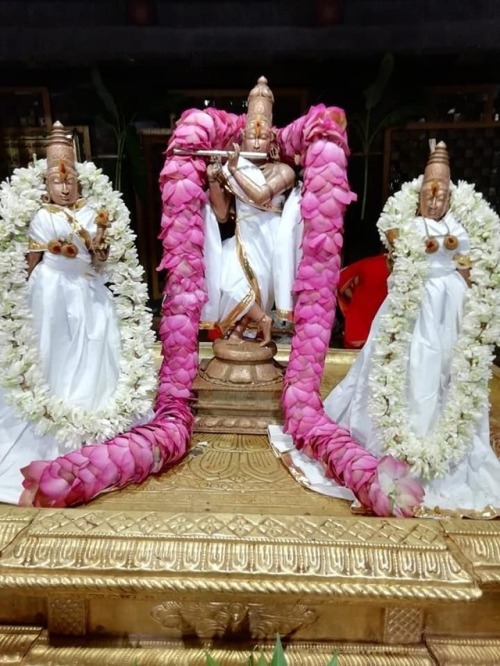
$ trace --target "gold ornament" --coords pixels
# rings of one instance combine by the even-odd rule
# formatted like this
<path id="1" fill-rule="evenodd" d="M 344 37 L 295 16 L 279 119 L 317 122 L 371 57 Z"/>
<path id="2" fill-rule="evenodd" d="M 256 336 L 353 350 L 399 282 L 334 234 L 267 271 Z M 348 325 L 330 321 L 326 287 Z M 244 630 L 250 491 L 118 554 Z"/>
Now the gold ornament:
<path id="1" fill-rule="evenodd" d="M 77 246 L 73 243 L 69 241 L 65 241 L 67 242 L 63 242 L 62 247 L 61 253 L 64 257 L 72 259 L 77 257 L 79 251 L 78 250 Z"/>
<path id="2" fill-rule="evenodd" d="M 427 236 L 425 239 L 425 252 L 428 254 L 432 254 L 436 252 L 439 248 L 439 244 L 437 240 L 434 236 Z"/>
<path id="3" fill-rule="evenodd" d="M 457 249 L 458 245 L 458 241 L 457 237 L 451 234 L 446 234 L 448 235 L 445 235 L 443 243 L 445 248 L 449 250 L 453 250 Z"/>

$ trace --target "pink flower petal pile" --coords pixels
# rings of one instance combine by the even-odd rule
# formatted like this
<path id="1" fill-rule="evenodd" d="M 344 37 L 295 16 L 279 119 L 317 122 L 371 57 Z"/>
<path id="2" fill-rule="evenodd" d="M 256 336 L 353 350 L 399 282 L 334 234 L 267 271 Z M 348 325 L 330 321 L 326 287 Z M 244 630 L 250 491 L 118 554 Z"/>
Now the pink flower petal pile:
<path id="1" fill-rule="evenodd" d="M 282 154 L 290 159 L 299 154 L 304 168 L 304 184 L 301 208 L 304 223 L 303 256 L 294 285 L 296 303 L 294 311 L 295 331 L 282 397 L 285 417 L 285 430 L 292 435 L 296 446 L 321 463 L 327 475 L 338 483 L 351 489 L 361 503 L 378 515 L 411 515 L 424 496 L 420 484 L 409 478 L 409 466 L 388 456 L 380 461 L 352 438 L 348 431 L 334 422 L 325 414 L 320 396 L 320 386 L 335 314 L 336 294 L 341 265 L 343 218 L 345 207 L 356 198 L 350 191 L 346 175 L 348 151 L 345 116 L 341 109 L 319 105 L 278 133 L 278 142 Z"/>
<path id="2" fill-rule="evenodd" d="M 159 179 L 163 205 L 160 236 L 164 251 L 159 270 L 165 270 L 167 275 L 159 334 L 162 345 L 162 360 L 154 417 L 150 423 L 136 427 L 101 444 L 89 445 L 51 461 L 35 461 L 23 470 L 25 490 L 20 505 L 63 507 L 86 502 L 103 491 L 137 483 L 179 461 L 187 451 L 192 433 L 192 385 L 197 373 L 197 347 L 200 313 L 206 298 L 203 252 L 204 231 L 202 209 L 207 197 L 203 188 L 206 166 L 203 159 L 174 155 L 174 147 L 188 150 L 226 148 L 239 139 L 246 118 L 210 108 L 204 111 L 188 110 L 181 116 L 167 148 L 167 158 Z M 423 491 L 418 483 L 409 478 L 407 464 L 387 456 L 380 461 L 352 439 L 349 433 L 325 415 L 319 391 L 335 310 L 345 207 L 356 197 L 349 189 L 346 172 L 348 150 L 344 112 L 339 108 L 319 105 L 277 134 L 277 141 L 284 159 L 291 161 L 299 154 L 304 168 L 304 184 L 301 209 L 304 220 L 303 256 L 294 286 L 297 299 L 295 311 L 295 331 L 283 394 L 286 430 L 293 435 L 296 445 L 321 462 L 327 475 L 351 489 L 363 504 L 379 515 L 411 515 L 413 508 L 421 502 Z"/>

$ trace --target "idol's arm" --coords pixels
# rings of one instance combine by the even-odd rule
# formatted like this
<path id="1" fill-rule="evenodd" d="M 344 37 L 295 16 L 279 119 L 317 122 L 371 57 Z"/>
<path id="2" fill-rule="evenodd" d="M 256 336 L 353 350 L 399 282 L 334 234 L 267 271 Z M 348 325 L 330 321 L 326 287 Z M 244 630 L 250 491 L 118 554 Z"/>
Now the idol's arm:
<path id="1" fill-rule="evenodd" d="M 31 251 L 27 254 L 28 274 L 28 279 L 36 266 L 41 260 L 43 256 L 43 251 Z"/>
<path id="2" fill-rule="evenodd" d="M 99 264 L 105 263 L 109 256 L 109 252 L 110 248 L 109 243 L 105 235 L 105 227 L 99 226 L 97 232 L 92 244 L 91 250 L 94 263 Z"/>
<path id="3" fill-rule="evenodd" d="M 470 268 L 465 268 L 461 269 L 457 269 L 457 270 L 463 278 L 469 287 L 471 287 L 471 272 Z"/>
<path id="4" fill-rule="evenodd" d="M 262 185 L 257 184 L 238 168 L 237 164 L 240 150 L 239 146 L 235 143 L 234 148 L 234 153 L 228 161 L 228 167 L 232 176 L 249 200 L 257 205 L 261 206 L 270 203 L 273 197 L 289 189 L 294 185 L 295 179 L 295 174 L 293 169 L 287 165 L 282 163 L 275 164 L 271 163 L 266 164 L 262 169 L 266 182 Z"/>
<path id="5" fill-rule="evenodd" d="M 209 180 L 209 198 L 210 204 L 214 212 L 216 218 L 219 223 L 222 224 L 228 221 L 231 203 L 231 196 L 225 190 L 222 184 L 217 180 L 211 181 Z"/>
<path id="6" fill-rule="evenodd" d="M 208 191 L 210 204 L 217 220 L 221 224 L 228 222 L 231 203 L 231 195 L 224 189 L 224 182 L 221 169 L 218 163 L 208 164 L 207 171 Z"/>

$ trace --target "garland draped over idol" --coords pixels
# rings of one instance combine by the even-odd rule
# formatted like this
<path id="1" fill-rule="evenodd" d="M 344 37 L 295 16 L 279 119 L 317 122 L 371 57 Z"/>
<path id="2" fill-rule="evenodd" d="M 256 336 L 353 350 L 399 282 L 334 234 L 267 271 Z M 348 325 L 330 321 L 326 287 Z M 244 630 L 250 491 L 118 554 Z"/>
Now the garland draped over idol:
<path id="1" fill-rule="evenodd" d="M 469 259 L 471 267 L 471 287 L 467 291 L 460 330 L 454 349 L 449 386 L 439 422 L 433 430 L 424 437 L 417 436 L 409 426 L 405 386 L 410 335 L 420 309 L 423 288 L 429 266 L 423 241 L 414 224 L 422 181 L 421 177 L 403 185 L 402 189 L 387 201 L 378 224 L 383 240 L 388 229 L 400 230 L 394 248 L 393 284 L 388 296 L 388 311 L 382 316 L 373 351 L 373 361 L 369 379 L 369 410 L 385 450 L 410 464 L 415 473 L 426 478 L 443 476 L 464 457 L 470 447 L 477 424 L 487 405 L 495 343 L 500 339 L 500 219 L 472 184 L 461 181 L 451 187 L 450 212 L 466 229 L 470 245 Z"/>
<path id="2" fill-rule="evenodd" d="M 112 247 L 106 268 L 115 298 L 115 308 L 119 324 L 122 352 L 118 382 L 115 391 L 105 408 L 98 411 L 78 407 L 52 394 L 42 372 L 36 337 L 31 323 L 32 317 L 27 298 L 27 270 L 25 258 L 28 226 L 33 214 L 43 204 L 45 160 L 36 163 L 30 168 L 17 170 L 9 184 L 3 183 L 1 194 L 3 224 L 0 231 L 2 238 L 2 260 L 0 280 L 3 295 L 0 334 L 0 363 L 3 369 L 1 382 L 6 400 L 22 419 L 35 422 L 37 434 L 50 434 L 69 450 L 84 441 L 94 442 L 105 439 L 132 426 L 133 414 L 146 414 L 151 406 L 151 395 L 156 387 L 152 354 L 151 318 L 145 307 L 147 295 L 146 287 L 142 280 L 128 223 L 128 213 L 119 195 L 108 186 L 108 182 L 92 164 L 78 164 L 78 175 L 82 193 L 89 206 L 97 211 L 105 207 L 112 225 L 107 233 Z"/>
<path id="3" fill-rule="evenodd" d="M 355 198 L 349 190 L 346 173 L 348 150 L 345 132 L 341 128 L 345 126 L 343 110 L 320 106 L 311 108 L 309 115 L 294 122 L 278 134 L 282 156 L 300 154 L 304 170 L 304 182 L 301 209 L 304 225 L 302 248 L 303 255 L 294 286 L 296 300 L 294 310 L 295 331 L 283 391 L 285 430 L 292 435 L 296 446 L 321 463 L 327 476 L 351 490 L 362 504 L 378 515 L 411 516 L 423 498 L 423 490 L 419 483 L 410 477 L 408 464 L 389 455 L 378 459 L 352 438 L 349 432 L 326 415 L 320 395 L 320 386 L 332 327 L 334 322 L 337 290 L 340 275 L 343 221 L 346 206 Z"/>
<path id="4" fill-rule="evenodd" d="M 362 503 L 380 515 L 410 515 L 423 496 L 421 489 L 408 475 L 408 465 L 389 456 L 379 460 L 353 441 L 348 432 L 325 416 L 319 392 L 335 311 L 336 286 L 339 278 L 344 209 L 355 197 L 349 190 L 346 174 L 347 145 L 344 114 L 341 109 L 319 105 L 287 127 L 276 132 L 281 156 L 292 164 L 296 155 L 300 155 L 304 171 L 304 186 L 301 208 L 304 224 L 303 255 L 294 287 L 296 296 L 294 337 L 284 385 L 283 402 L 287 432 L 292 434 L 297 445 L 322 462 L 327 474 L 352 489 Z M 205 111 L 189 110 L 183 114 L 170 142 L 165 165 L 160 178 L 163 195 L 162 237 L 165 253 L 160 268 L 168 271 L 177 270 L 196 290 L 188 292 L 188 283 L 176 283 L 166 288 L 162 324 L 181 345 L 183 340 L 193 362 L 173 361 L 172 371 L 184 372 L 192 382 L 196 374 L 198 325 L 201 309 L 207 297 L 204 281 L 203 245 L 203 207 L 206 203 L 205 180 L 206 165 L 203 159 L 173 155 L 173 147 L 188 150 L 229 149 L 234 141 L 238 141 L 246 118 L 209 108 Z"/>
<path id="5" fill-rule="evenodd" d="M 68 506 L 85 502 L 103 491 L 143 480 L 149 475 L 176 461 L 185 453 L 190 437 L 192 418 L 190 410 L 159 388 L 156 396 L 155 415 L 150 423 L 130 428 L 134 414 L 145 414 L 152 405 L 157 381 L 153 355 L 152 314 L 146 307 L 147 291 L 129 223 L 129 213 L 118 192 L 114 191 L 108 178 L 92 163 L 76 164 L 82 195 L 95 211 L 105 207 L 111 221 L 107 233 L 111 246 L 106 271 L 114 297 L 120 331 L 122 355 L 118 385 L 109 407 L 96 415 L 87 410 L 84 414 L 50 395 L 40 372 L 37 346 L 34 337 L 27 300 L 27 274 L 25 257 L 28 247 L 27 231 L 30 220 L 41 205 L 46 191 L 44 180 L 46 161 L 42 160 L 27 168 L 16 169 L 10 179 L 2 183 L 0 190 L 0 279 L 4 296 L 1 307 L 0 344 L 2 365 L 10 368 L 2 377 L 5 397 L 21 417 L 33 421 L 39 433 L 50 433 L 69 450 L 79 440 L 96 442 L 71 451 L 51 461 L 34 461 L 23 470 L 25 488 L 19 504 L 39 506 Z"/>
<path id="6" fill-rule="evenodd" d="M 160 327 L 163 360 L 160 372 L 155 418 L 149 425 L 134 429 L 100 446 L 85 448 L 46 464 L 41 475 L 33 464 L 28 471 L 26 484 L 35 494 L 35 504 L 60 506 L 86 501 L 106 487 L 120 487 L 131 481 L 137 482 L 181 458 L 189 445 L 193 420 L 191 412 L 192 385 L 197 373 L 198 327 L 202 308 L 207 299 L 204 271 L 203 247 L 204 235 L 203 206 L 208 202 L 205 188 L 206 164 L 204 159 L 174 155 L 172 150 L 226 149 L 239 140 L 246 118 L 211 108 L 206 110 L 188 110 L 180 117 L 167 148 L 167 158 L 159 179 L 163 205 L 160 236 L 164 251 L 159 269 L 167 271 Z M 276 132 L 281 155 L 291 162 L 299 154 L 304 168 L 304 182 L 301 210 L 304 221 L 303 255 L 295 284 L 295 332 L 283 390 L 285 428 L 294 438 L 296 445 L 321 462 L 327 475 L 351 489 L 363 505 L 380 515 L 410 515 L 422 499 L 423 491 L 408 475 L 409 465 L 388 456 L 379 460 L 354 441 L 348 432 L 329 419 L 324 412 L 319 390 L 334 318 L 342 242 L 343 214 L 346 207 L 355 197 L 349 190 L 346 174 L 347 147 L 344 112 L 339 108 L 319 105 L 287 127 Z M 99 477 L 100 456 L 105 456 L 108 473 Z M 60 494 L 49 492 L 51 479 L 63 486 Z M 139 463 L 128 451 L 140 449 L 143 457 Z M 108 448 L 123 455 L 123 463 L 106 452 Z M 89 482 L 80 475 L 80 466 L 87 466 Z"/>

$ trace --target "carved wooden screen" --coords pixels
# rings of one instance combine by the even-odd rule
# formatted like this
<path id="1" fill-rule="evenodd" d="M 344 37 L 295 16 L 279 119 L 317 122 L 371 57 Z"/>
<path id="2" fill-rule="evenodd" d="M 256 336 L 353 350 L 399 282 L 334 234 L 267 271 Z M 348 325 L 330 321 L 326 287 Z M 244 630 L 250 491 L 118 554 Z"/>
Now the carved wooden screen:
<path id="1" fill-rule="evenodd" d="M 45 158 L 49 137 L 48 130 L 42 127 L 8 128 L 0 127 L 0 180 L 10 177 L 14 169 L 18 167 L 27 167 L 32 160 L 34 155 L 39 159 Z M 76 159 L 80 161 L 91 159 L 90 135 L 88 126 L 65 127 L 72 138 Z"/>
<path id="2" fill-rule="evenodd" d="M 401 128 L 391 129 L 386 132 L 384 154 L 384 200 L 399 189 L 403 183 L 416 177 L 423 172 L 428 156 L 430 139 L 442 140 L 447 144 L 450 157 L 452 181 L 465 180 L 475 184 L 477 190 L 481 192 L 496 211 L 500 213 L 500 189 L 499 185 L 500 165 L 500 122 L 488 122 L 470 123 L 413 123 Z"/>
<path id="3" fill-rule="evenodd" d="M 154 128 L 140 131 L 147 173 L 147 199 L 145 211 L 139 216 L 138 225 L 138 243 L 141 262 L 145 269 L 148 282 L 150 297 L 153 302 L 153 307 L 161 300 L 164 283 L 164 274 L 157 271 L 162 257 L 162 244 L 158 237 L 160 230 L 160 225 L 162 209 L 161 196 L 159 186 L 159 175 L 164 165 L 166 148 L 172 130 L 167 128 Z"/>

